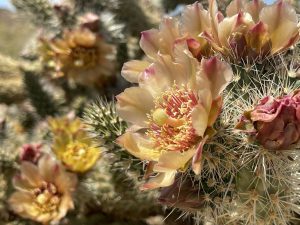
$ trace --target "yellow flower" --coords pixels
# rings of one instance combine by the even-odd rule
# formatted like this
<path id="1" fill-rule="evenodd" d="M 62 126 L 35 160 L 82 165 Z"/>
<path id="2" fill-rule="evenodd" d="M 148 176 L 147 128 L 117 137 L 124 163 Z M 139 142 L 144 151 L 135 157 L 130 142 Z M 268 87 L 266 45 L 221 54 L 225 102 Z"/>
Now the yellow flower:
<path id="1" fill-rule="evenodd" d="M 58 159 L 62 161 L 65 166 L 70 170 L 76 172 L 85 172 L 94 166 L 100 156 L 100 149 L 94 145 L 91 138 L 90 138 L 85 130 L 83 125 L 79 119 L 77 118 L 73 120 L 64 117 L 62 118 L 52 118 L 48 119 L 50 128 L 53 134 L 54 143 L 53 144 L 52 149 Z"/>
<path id="2" fill-rule="evenodd" d="M 21 165 L 20 174 L 14 177 L 13 184 L 17 191 L 12 194 L 8 200 L 10 208 L 17 214 L 23 217 L 42 223 L 46 224 L 50 222 L 57 222 L 65 216 L 68 210 L 74 208 L 72 197 L 71 195 L 75 188 L 77 181 L 76 175 L 65 172 L 64 168 L 52 158 L 48 155 L 44 155 L 39 161 L 37 166 L 29 162 L 23 161 Z"/>
<path id="3" fill-rule="evenodd" d="M 158 174 L 142 187 L 145 189 L 149 189 L 171 185 L 174 181 L 176 172 L 180 170 L 185 170 L 190 160 L 193 160 L 192 166 L 195 173 L 199 174 L 201 167 L 201 158 L 202 148 L 206 140 L 209 136 L 209 132 L 220 112 L 222 104 L 222 99 L 220 95 L 225 88 L 232 77 L 232 71 L 229 65 L 220 61 L 216 58 L 212 58 L 207 60 L 203 59 L 200 64 L 189 50 L 187 42 L 184 40 L 176 41 L 173 45 L 172 56 L 158 53 L 152 64 L 139 74 L 133 73 L 129 75 L 127 70 L 125 78 L 130 81 L 135 80 L 133 76 L 138 76 L 138 87 L 132 87 L 127 89 L 117 97 L 117 111 L 120 117 L 132 125 L 125 134 L 118 138 L 118 143 L 133 155 L 142 160 L 150 161 L 149 169 Z"/>
<path id="4" fill-rule="evenodd" d="M 226 16 L 225 18 L 218 12 L 216 0 L 210 0 L 210 4 L 211 30 L 206 30 L 200 35 L 208 40 L 215 50 L 226 56 L 230 56 L 237 59 L 241 58 L 246 59 L 255 59 L 259 57 L 276 54 L 281 52 L 289 48 L 299 40 L 299 31 L 298 18 L 295 9 L 287 3 L 282 1 L 278 1 L 272 5 L 265 5 L 263 1 L 259 0 L 254 0 L 249 2 L 244 0 L 235 0 L 230 3 L 226 10 Z"/>
<path id="5" fill-rule="evenodd" d="M 102 86 L 113 78 L 115 66 L 113 61 L 114 49 L 111 45 L 107 44 L 100 36 L 85 28 L 80 28 L 69 31 L 65 31 L 63 37 L 50 40 L 42 39 L 44 48 L 42 53 L 44 62 L 49 62 L 51 66 L 55 69 L 54 77 L 59 77 L 64 76 L 73 81 L 79 84 L 89 86 Z"/>

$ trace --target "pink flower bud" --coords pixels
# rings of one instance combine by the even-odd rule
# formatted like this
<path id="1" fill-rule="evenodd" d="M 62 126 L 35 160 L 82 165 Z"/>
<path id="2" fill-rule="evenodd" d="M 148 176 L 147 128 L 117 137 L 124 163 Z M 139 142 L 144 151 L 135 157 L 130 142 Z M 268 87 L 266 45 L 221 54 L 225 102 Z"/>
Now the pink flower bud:
<path id="1" fill-rule="evenodd" d="M 20 152 L 20 160 L 23 161 L 28 161 L 33 163 L 36 164 L 38 160 L 41 156 L 41 150 L 42 144 L 25 144 L 21 147 Z"/>

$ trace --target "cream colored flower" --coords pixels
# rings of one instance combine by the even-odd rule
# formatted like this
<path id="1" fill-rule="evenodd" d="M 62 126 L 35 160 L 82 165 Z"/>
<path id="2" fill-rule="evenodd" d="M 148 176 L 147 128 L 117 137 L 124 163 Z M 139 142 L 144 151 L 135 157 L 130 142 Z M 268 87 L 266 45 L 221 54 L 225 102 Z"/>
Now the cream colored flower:
<path id="1" fill-rule="evenodd" d="M 117 97 L 117 111 L 120 117 L 132 125 L 125 134 L 118 138 L 118 143 L 133 155 L 142 160 L 150 161 L 148 170 L 152 171 L 158 175 L 149 180 L 143 187 L 143 189 L 150 189 L 160 187 L 168 186 L 173 183 L 176 172 L 185 170 L 192 159 L 194 172 L 199 174 L 201 169 L 201 156 L 203 144 L 210 135 L 212 126 L 220 112 L 222 105 L 221 93 L 231 79 L 232 75 L 232 71 L 229 65 L 220 61 L 216 58 L 204 59 L 199 63 L 189 50 L 187 42 L 184 40 L 175 42 L 172 52 L 172 56 L 159 53 L 156 56 L 156 60 L 145 69 L 138 77 L 138 87 L 132 87 L 127 89 Z M 130 81 L 135 73 L 130 74 L 126 74 L 125 78 Z"/>
<path id="2" fill-rule="evenodd" d="M 44 61 L 52 64 L 55 70 L 54 77 L 59 77 L 64 76 L 68 79 L 72 80 L 79 84 L 89 86 L 101 86 L 112 79 L 114 75 L 115 66 L 113 60 L 114 51 L 113 47 L 105 42 L 99 35 L 94 33 L 87 29 L 82 28 L 64 32 L 63 38 L 56 38 L 52 40 L 43 40 L 44 48 L 42 53 Z"/>
<path id="3" fill-rule="evenodd" d="M 84 124 L 77 118 L 73 120 L 65 117 L 60 118 L 50 118 L 48 121 L 51 130 L 53 134 L 53 142 L 52 149 L 57 158 L 62 161 L 66 168 L 74 172 L 78 172 L 82 173 L 92 168 L 95 164 L 100 156 L 101 149 L 98 147 L 96 147 L 92 140 L 88 135 L 87 131 L 84 128 Z"/>
<path id="4" fill-rule="evenodd" d="M 67 173 L 61 165 L 48 155 L 44 155 L 39 161 L 37 166 L 29 162 L 23 161 L 20 169 L 21 173 L 14 178 L 13 184 L 17 191 L 12 194 L 8 200 L 10 208 L 17 214 L 23 217 L 42 223 L 47 224 L 50 222 L 57 222 L 66 215 L 67 211 L 74 208 L 73 200 L 71 195 L 75 188 L 78 179 L 73 174 Z"/>
<path id="5" fill-rule="evenodd" d="M 295 9 L 286 2 L 278 1 L 272 5 L 266 5 L 260 0 L 254 0 L 249 2 L 244 0 L 235 0 L 230 3 L 226 10 L 227 17 L 223 18 L 218 11 L 216 0 L 210 0 L 210 12 L 212 31 L 207 30 L 200 35 L 204 37 L 208 40 L 215 50 L 226 56 L 230 56 L 237 59 L 241 58 L 246 59 L 255 59 L 260 56 L 265 56 L 281 52 L 289 48 L 299 40 L 299 31 L 298 18 Z"/>

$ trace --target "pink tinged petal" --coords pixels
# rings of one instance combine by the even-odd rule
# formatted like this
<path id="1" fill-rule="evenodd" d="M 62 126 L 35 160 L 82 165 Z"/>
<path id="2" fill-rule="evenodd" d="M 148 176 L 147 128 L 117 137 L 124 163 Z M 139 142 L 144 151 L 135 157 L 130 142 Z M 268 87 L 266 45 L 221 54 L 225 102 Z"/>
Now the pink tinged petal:
<path id="1" fill-rule="evenodd" d="M 199 101 L 204 108 L 205 108 L 208 115 L 211 109 L 213 100 L 212 99 L 212 95 L 211 91 L 209 87 L 210 86 L 209 81 L 207 84 L 205 79 L 203 79 L 199 81 L 200 85 L 197 86 L 199 90 L 198 93 L 198 95 Z M 204 84 L 202 87 L 201 84 Z"/>
<path id="2" fill-rule="evenodd" d="M 218 97 L 218 98 L 212 101 L 211 109 L 209 113 L 208 122 L 208 126 L 212 126 L 218 117 L 221 112 L 222 108 L 223 101 L 221 96 Z"/>
<path id="3" fill-rule="evenodd" d="M 37 166 L 29 162 L 23 161 L 20 169 L 22 178 L 27 180 L 30 185 L 35 186 L 40 186 L 43 180 L 43 179 L 40 174 Z"/>
<path id="4" fill-rule="evenodd" d="M 141 33 L 141 36 L 140 45 L 142 49 L 145 53 L 150 59 L 155 59 L 157 54 L 159 50 L 159 40 L 160 36 L 159 35 L 159 31 L 156 29 L 150 29 L 152 30 L 148 30 Z"/>
<path id="5" fill-rule="evenodd" d="M 244 9 L 245 1 L 246 0 L 234 0 L 227 6 L 226 10 L 226 14 L 228 18 L 229 17 L 233 16 L 237 14 L 242 10 Z"/>
<path id="6" fill-rule="evenodd" d="M 201 62 L 201 66 L 203 73 L 207 76 L 211 83 L 211 87 L 212 97 L 214 99 L 218 98 L 218 97 L 230 82 L 233 76 L 233 73 L 231 68 L 230 65 L 217 59 L 218 58 L 214 57 L 208 60 L 204 59 Z"/>
<path id="7" fill-rule="evenodd" d="M 158 161 L 161 154 L 159 150 L 155 149 L 154 143 L 151 140 L 147 139 L 139 134 L 135 133 L 127 132 L 121 136 L 117 139 L 117 143 L 131 154 L 136 157 L 142 160 L 154 161 Z"/>
<path id="8" fill-rule="evenodd" d="M 195 129 L 197 135 L 201 136 L 202 138 L 207 128 L 208 124 L 208 116 L 209 116 L 207 111 L 206 110 L 203 106 L 204 105 L 196 105 L 198 106 L 194 107 L 191 113 L 192 124 L 194 129 Z"/>
<path id="9" fill-rule="evenodd" d="M 217 20 L 219 24 L 222 20 L 223 22 L 224 16 L 220 11 L 217 13 Z"/>
<path id="10" fill-rule="evenodd" d="M 154 165 L 153 170 L 155 172 L 167 172 L 175 170 L 183 170 L 185 169 L 187 164 L 191 159 L 195 153 L 195 149 L 190 149 L 190 150 L 183 152 L 175 151 L 169 152 L 171 151 L 165 152 L 163 152 L 160 157 L 158 163 Z"/>
<path id="11" fill-rule="evenodd" d="M 75 191 L 77 183 L 78 182 L 76 174 L 66 172 L 62 166 L 58 166 L 60 167 L 56 167 L 57 173 L 55 177 L 54 178 L 54 182 L 55 184 L 61 192 L 65 193 L 69 193 Z"/>
<path id="12" fill-rule="evenodd" d="M 190 5 L 187 6 L 184 10 L 182 14 L 182 23 L 183 31 L 190 35 L 192 35 L 193 38 L 197 38 L 203 31 L 210 29 L 210 20 L 208 11 L 203 9 L 202 5 L 200 3 L 196 2 L 194 4 Z M 202 45 L 203 43 L 204 42 L 200 40 Z"/>
<path id="13" fill-rule="evenodd" d="M 126 62 L 123 66 L 121 73 L 124 78 L 128 81 L 132 83 L 138 83 L 139 77 L 145 70 L 150 64 L 150 63 L 146 61 L 136 60 L 131 60 L 133 61 Z"/>
<path id="14" fill-rule="evenodd" d="M 262 9 L 260 15 L 260 20 L 268 26 L 268 30 L 272 43 L 272 54 L 276 53 L 284 48 L 290 40 L 295 38 L 295 35 L 299 35 L 299 29 L 297 26 L 298 22 L 298 18 L 296 12 L 294 8 L 288 4 L 281 1 L 277 2 L 279 3 L 269 6 Z"/>
<path id="15" fill-rule="evenodd" d="M 148 90 L 153 96 L 157 96 L 166 90 L 175 83 L 179 85 L 185 82 L 186 78 L 184 75 L 183 68 L 180 64 L 173 62 L 171 56 L 167 55 L 158 54 L 158 60 L 149 67 L 148 67 L 140 78 L 139 82 L 141 87 Z"/>
<path id="16" fill-rule="evenodd" d="M 202 157 L 203 147 L 206 142 L 208 138 L 208 136 L 205 136 L 201 141 L 198 146 L 196 150 L 196 152 L 193 158 L 192 163 L 192 168 L 195 174 L 198 175 L 201 173 L 201 169 L 202 165 L 201 166 Z"/>
<path id="17" fill-rule="evenodd" d="M 189 49 L 193 55 L 193 56 L 197 57 L 200 53 L 201 49 L 201 46 L 199 42 L 192 38 L 190 38 L 186 40 L 187 44 Z"/>
<path id="18" fill-rule="evenodd" d="M 39 170 L 41 175 L 45 181 L 49 182 L 53 181 L 54 175 L 56 171 L 57 163 L 49 154 L 45 154 L 39 161 L 38 164 Z"/>
<path id="19" fill-rule="evenodd" d="M 248 2 L 245 6 L 246 13 L 247 12 L 251 15 L 253 19 L 256 23 L 259 22 L 259 15 L 261 11 L 265 6 L 265 3 L 263 1 L 259 0 L 255 0 Z"/>
<path id="20" fill-rule="evenodd" d="M 116 95 L 117 101 L 118 99 L 116 109 L 119 116 L 128 122 L 139 125 L 140 126 L 144 127 L 148 126 L 146 121 L 148 120 L 147 115 L 151 110 L 154 106 L 153 98 L 150 93 L 146 90 L 138 87 L 130 87 L 132 88 L 128 88 L 123 92 L 117 96 Z"/>
<path id="21" fill-rule="evenodd" d="M 229 43 L 229 39 L 232 34 L 233 31 L 235 26 L 238 15 L 236 15 L 232 17 L 225 17 L 223 21 L 219 23 L 218 28 L 219 33 L 218 36 L 219 43 L 218 44 L 218 45 L 222 52 L 223 51 L 222 48 L 230 48 Z"/>
<path id="22" fill-rule="evenodd" d="M 199 70 L 199 64 L 196 58 L 194 58 L 190 51 L 186 42 L 186 41 L 175 42 L 174 49 L 175 60 L 182 68 L 182 74 L 178 74 L 181 72 L 177 71 L 178 76 L 176 79 L 178 83 L 176 84 L 184 83 L 182 84 L 188 83 L 191 88 L 195 87 L 197 73 Z"/>
<path id="23" fill-rule="evenodd" d="M 175 171 L 171 171 L 157 174 L 155 177 L 149 179 L 149 181 L 143 185 L 140 189 L 143 190 L 150 190 L 162 187 L 166 187 L 171 185 L 173 184 L 175 180 L 176 170 Z"/>
<path id="24" fill-rule="evenodd" d="M 173 45 L 175 41 L 176 40 L 182 37 L 179 31 L 179 25 L 178 21 L 174 18 L 170 17 L 164 17 L 159 27 L 161 40 L 160 41 L 160 53 L 170 55 L 172 55 Z"/>
<path id="25" fill-rule="evenodd" d="M 268 44 L 269 38 L 268 39 L 267 27 L 265 24 L 260 21 L 254 27 L 250 29 L 248 34 L 247 34 L 249 38 L 249 43 L 253 51 L 260 53 L 262 49 L 262 47 L 266 44 Z"/>
<path id="26" fill-rule="evenodd" d="M 219 46 L 221 45 L 219 38 L 220 31 L 218 29 L 218 6 L 216 0 L 209 0 L 209 6 L 210 20 L 212 32 L 212 35 L 214 39 Z"/>
<path id="27" fill-rule="evenodd" d="M 28 181 L 29 180 L 25 178 L 20 175 L 17 175 L 13 177 L 13 185 L 17 190 L 24 191 L 29 191 L 36 187 L 33 183 Z"/>

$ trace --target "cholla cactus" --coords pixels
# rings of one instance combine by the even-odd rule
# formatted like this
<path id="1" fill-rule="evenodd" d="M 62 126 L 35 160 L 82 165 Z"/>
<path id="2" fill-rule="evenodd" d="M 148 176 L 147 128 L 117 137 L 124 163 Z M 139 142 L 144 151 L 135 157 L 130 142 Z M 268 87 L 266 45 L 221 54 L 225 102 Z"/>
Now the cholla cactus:
<path id="1" fill-rule="evenodd" d="M 198 3 L 186 7 L 178 21 L 172 18 L 164 18 L 159 30 L 151 30 L 143 32 L 140 44 L 147 57 L 144 61 L 130 61 L 124 65 L 122 73 L 126 80 L 139 85 L 128 89 L 118 96 L 117 111 L 121 118 L 133 125 L 118 140 L 119 144 L 136 157 L 148 163 L 145 177 L 150 179 L 141 189 L 161 188 L 160 203 L 194 214 L 197 223 L 205 222 L 213 224 L 290 224 L 295 212 L 299 213 L 299 151 L 297 146 L 299 135 L 297 112 L 298 104 L 296 83 L 288 78 L 287 71 L 275 65 L 262 67 L 253 60 L 259 58 L 267 62 L 275 55 L 278 63 L 278 55 L 296 43 L 299 38 L 298 20 L 294 9 L 289 5 L 280 1 L 270 6 L 266 6 L 260 1 L 245 2 L 235 0 L 227 9 L 226 19 L 218 12 L 215 1 L 209 1 L 209 11 L 206 10 Z M 233 68 L 237 74 L 233 75 L 226 63 L 212 57 L 216 53 L 221 53 L 225 60 L 240 62 Z M 246 132 L 240 132 L 235 128 L 241 116 L 246 110 L 245 117 L 238 126 L 244 128 Z M 278 33 L 284 25 L 289 30 L 280 38 Z M 241 63 L 248 60 L 252 61 L 249 67 Z M 213 103 L 220 94 L 223 98 L 223 104 L 220 100 Z M 199 110 L 199 105 L 204 107 L 204 111 Z M 281 18 L 279 14 L 290 15 Z M 261 98 L 260 106 L 256 106 Z"/>
<path id="2" fill-rule="evenodd" d="M 55 20 L 54 13 L 51 3 L 47 0 L 12 0 L 12 2 L 17 9 L 29 14 L 33 22 L 39 26 L 42 26 L 49 27 L 53 28 L 53 24 Z"/>

